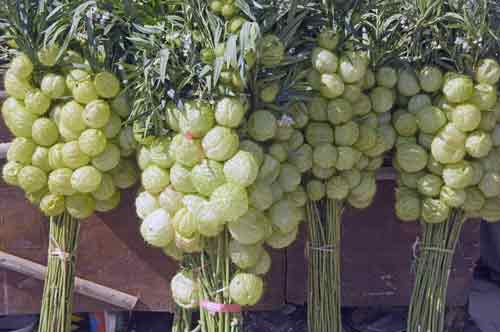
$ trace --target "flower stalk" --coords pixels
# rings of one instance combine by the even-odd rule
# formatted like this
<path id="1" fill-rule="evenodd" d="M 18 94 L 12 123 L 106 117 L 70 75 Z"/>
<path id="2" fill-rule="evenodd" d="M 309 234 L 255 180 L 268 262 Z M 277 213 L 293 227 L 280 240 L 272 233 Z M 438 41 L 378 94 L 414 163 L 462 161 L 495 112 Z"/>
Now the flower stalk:
<path id="1" fill-rule="evenodd" d="M 423 238 L 421 243 L 417 245 L 419 251 L 417 260 L 415 284 L 414 285 L 409 312 L 407 332 L 443 332 L 445 328 L 446 294 L 456 246 L 460 238 L 460 233 L 466 218 L 462 211 L 454 210 L 446 222 L 438 224 L 429 224 L 422 221 L 423 231 Z"/>
<path id="2" fill-rule="evenodd" d="M 177 305 L 176 306 L 174 314 L 174 319 L 172 327 L 172 332 L 192 332 L 193 314 L 192 310 L 183 308 Z"/>
<path id="3" fill-rule="evenodd" d="M 308 313 L 308 323 L 310 332 L 342 332 L 341 311 L 341 293 L 340 260 L 341 219 L 343 211 L 343 203 L 340 201 L 327 199 L 319 202 L 308 202 L 306 209 L 307 217 L 307 222 L 309 226 L 309 270 Z"/>
<path id="4" fill-rule="evenodd" d="M 39 332 L 71 332 L 71 318 L 73 306 L 73 292 L 76 273 L 76 253 L 78 241 L 80 221 L 72 217 L 66 211 L 62 215 L 50 218 L 50 228 L 49 235 L 50 243 L 48 253 L 48 262 L 40 317 Z"/>
<path id="5" fill-rule="evenodd" d="M 201 254 L 201 272 L 199 277 L 199 281 L 201 294 L 201 302 L 209 302 L 222 309 L 218 312 L 213 312 L 202 305 L 200 307 L 200 322 L 201 332 L 238 332 L 242 331 L 242 316 L 240 312 L 225 312 L 224 307 L 233 303 L 229 295 L 229 287 L 233 272 L 231 266 L 231 261 L 229 248 L 230 236 L 229 232 L 226 228 L 221 234 L 214 238 L 207 238 Z"/>

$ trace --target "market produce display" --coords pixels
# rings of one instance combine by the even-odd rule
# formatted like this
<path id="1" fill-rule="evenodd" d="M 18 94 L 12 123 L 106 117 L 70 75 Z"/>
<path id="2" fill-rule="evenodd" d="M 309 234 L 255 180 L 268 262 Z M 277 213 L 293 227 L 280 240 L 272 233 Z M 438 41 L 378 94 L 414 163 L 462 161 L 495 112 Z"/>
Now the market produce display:
<path id="1" fill-rule="evenodd" d="M 431 326 L 443 331 L 445 307 L 439 304 L 446 302 L 447 282 L 454 252 L 463 223 L 469 218 L 479 218 L 491 222 L 500 220 L 499 164 L 496 134 L 499 127 L 497 123 L 499 105 L 497 101 L 497 83 L 500 76 L 500 67 L 494 59 L 480 60 L 473 76 L 444 71 L 437 67 L 427 66 L 416 72 L 400 72 L 398 82 L 399 92 L 406 97 L 407 104 L 400 103 L 401 109 L 394 113 L 393 123 L 398 135 L 394 164 L 399 173 L 395 210 L 398 217 L 404 221 L 421 220 L 424 229 L 422 242 L 418 244 L 417 276 L 408 325 L 409 331 L 428 330 Z"/>
<path id="2" fill-rule="evenodd" d="M 273 201 L 271 196 L 263 197 L 255 192 L 267 183 L 255 181 L 264 174 L 260 166 L 263 161 L 263 152 L 260 146 L 249 140 L 241 142 L 237 131 L 247 111 L 246 101 L 236 97 L 225 97 L 217 102 L 216 107 L 202 101 L 186 102 L 182 111 L 175 108 L 169 111 L 178 113 L 178 122 L 170 124 L 181 131 L 156 140 L 149 146 L 142 146 L 138 153 L 138 161 L 142 171 L 142 186 L 144 190 L 138 194 L 136 201 L 137 214 L 142 220 L 140 231 L 145 241 L 152 246 L 162 248 L 167 255 L 179 259 L 183 253 L 199 253 L 205 241 L 201 238 L 214 238 L 228 231 L 231 237 L 229 247 L 232 263 L 245 272 L 255 272 L 253 278 L 233 279 L 232 283 L 234 291 L 230 293 L 233 302 L 242 305 L 253 305 L 260 299 L 262 286 L 260 275 L 267 273 L 270 266 L 270 257 L 261 244 L 274 233 L 268 214 Z M 199 296 L 191 292 L 199 292 L 198 280 L 191 280 L 197 286 L 188 291 L 179 282 L 181 274 L 184 281 L 188 277 L 181 272 L 171 283 L 177 305 L 193 308 L 198 306 Z M 255 283 L 257 292 L 249 299 L 238 292 L 237 285 L 248 289 L 248 282 Z M 278 214 L 275 219 L 276 224 L 289 222 Z M 175 292 L 182 293 L 185 298 L 176 296 Z"/>
<path id="3" fill-rule="evenodd" d="M 344 209 L 365 209 L 371 205 L 377 192 L 377 171 L 391 160 L 398 174 L 394 213 L 401 222 L 420 221 L 423 236 L 414 243 L 416 274 L 408 321 L 408 332 L 444 332 L 447 287 L 456 246 L 464 223 L 469 219 L 500 220 L 500 104 L 498 100 L 500 20 L 491 2 L 405 1 L 336 1 L 214 0 L 97 2 L 8 0 L 0 5 L 0 30 L 6 26 L 10 45 L 16 52 L 3 78 L 7 97 L 1 108 L 4 123 L 14 136 L 1 174 L 5 183 L 23 189 L 28 200 L 50 219 L 49 260 L 41 312 L 40 332 L 69 332 L 79 221 L 119 206 L 121 192 L 140 182 L 135 201 L 139 232 L 147 246 L 156 248 L 178 263 L 178 270 L 168 286 L 176 306 L 173 332 L 243 332 L 243 310 L 259 303 L 266 291 L 265 277 L 272 267 L 272 252 L 290 246 L 298 236 L 303 220 L 307 226 L 308 294 L 308 329 L 313 332 L 341 332 L 341 232 Z"/>
<path id="4" fill-rule="evenodd" d="M 444 74 L 438 67 L 425 67 L 416 76 L 400 77 L 400 84 L 407 84 L 408 78 L 412 79 L 419 93 L 409 97 L 408 104 L 405 109 L 398 110 L 394 116 L 394 125 L 399 137 L 393 165 L 401 172 L 395 212 L 401 220 L 410 221 L 421 219 L 428 224 L 438 224 L 447 220 L 452 210 L 457 209 L 465 211 L 472 217 L 480 217 L 488 221 L 497 221 L 499 216 L 496 212 L 496 199 L 498 195 L 496 138 L 498 105 L 497 101 L 496 72 L 500 73 L 500 67 L 494 59 L 487 59 L 480 62 L 475 78 L 450 72 Z"/>
<path id="5" fill-rule="evenodd" d="M 367 208 L 373 201 L 377 189 L 376 172 L 383 164 L 385 152 L 391 150 L 395 142 L 396 135 L 391 123 L 391 110 L 395 102 L 395 89 L 376 77 L 369 67 L 370 61 L 367 53 L 360 51 L 336 50 L 340 35 L 331 30 L 324 30 L 317 36 L 317 43 L 312 52 L 311 61 L 312 66 L 307 77 L 309 84 L 316 93 L 307 104 L 304 115 L 305 120 L 300 119 L 296 125 L 302 130 L 304 145 L 290 153 L 291 162 L 299 167 L 304 174 L 303 181 L 308 198 L 307 211 L 307 222 L 309 229 L 309 301 L 308 319 L 310 331 L 341 331 L 340 260 L 341 223 L 344 208 L 349 205 L 357 209 Z"/>
<path id="6" fill-rule="evenodd" d="M 0 12 L 7 11 L 8 31 L 17 50 L 4 76 L 4 87 L 8 98 L 4 101 L 1 109 L 3 122 L 14 136 L 7 153 L 7 161 L 2 170 L 2 178 L 8 185 L 17 186 L 25 192 L 26 198 L 50 219 L 48 260 L 39 327 L 39 331 L 66 332 L 70 330 L 73 299 L 73 291 L 76 268 L 76 259 L 80 222 L 97 212 L 105 212 L 116 208 L 120 201 L 121 190 L 132 187 L 138 180 L 137 167 L 132 157 L 136 149 L 130 138 L 132 129 L 122 126 L 123 118 L 127 117 L 130 111 L 129 105 L 117 76 L 103 66 L 98 66 L 73 50 L 61 48 L 58 43 L 42 43 L 43 35 L 52 20 L 44 18 L 51 9 L 51 4 L 40 3 L 23 6 L 10 2 L 1 5 Z"/>
<path id="7" fill-rule="evenodd" d="M 302 211 L 284 199 L 283 194 L 273 196 L 272 186 L 279 188 L 280 163 L 268 153 L 263 141 L 271 141 L 277 133 L 277 120 L 271 112 L 264 110 L 255 111 L 252 101 L 248 96 L 248 77 L 257 71 L 255 55 L 260 54 L 258 63 L 269 63 L 269 37 L 260 38 L 257 25 L 239 16 L 237 27 L 232 19 L 210 6 L 199 4 L 200 16 L 207 15 L 220 30 L 226 24 L 226 36 L 215 45 L 209 42 L 201 43 L 200 57 L 193 60 L 200 62 L 215 73 L 220 69 L 220 76 L 212 75 L 192 84 L 186 88 L 193 92 L 198 84 L 205 86 L 215 84 L 210 94 L 204 97 L 181 98 L 168 103 L 161 125 L 165 127 L 165 133 L 150 134 L 143 118 L 135 122 L 134 129 L 140 145 L 137 154 L 137 161 L 142 171 L 142 186 L 136 200 L 137 215 L 141 218 L 140 232 L 146 243 L 159 248 L 167 255 L 181 262 L 179 273 L 171 281 L 172 296 L 178 307 L 178 317 L 191 317 L 190 310 L 200 309 L 200 327 L 202 331 L 239 331 L 241 324 L 241 307 L 256 305 L 260 300 L 265 288 L 263 276 L 270 270 L 271 258 L 267 248 L 284 248 L 296 238 L 299 223 L 303 218 Z M 173 329 L 189 331 L 191 323 L 185 324 L 178 319 Z M 240 31 L 250 33 L 245 45 L 240 45 Z M 193 59 L 179 54 L 179 61 L 192 63 Z M 176 73 L 167 69 L 166 76 L 171 77 Z M 271 122 L 263 128 L 262 123 L 267 120 Z M 241 46 L 244 50 L 229 51 Z"/>
<path id="8" fill-rule="evenodd" d="M 120 190 L 132 187 L 137 179 L 136 167 L 132 160 L 126 158 L 133 154 L 135 147 L 130 137 L 130 128 L 122 128 L 122 120 L 120 114 L 125 117 L 128 115 L 128 105 L 124 95 L 120 95 L 120 81 L 110 72 L 102 72 L 94 75 L 85 70 L 75 69 L 64 75 L 50 72 L 43 75 L 38 84 L 32 76 L 33 65 L 30 59 L 23 53 L 13 59 L 10 67 L 5 76 L 5 86 L 8 97 L 2 107 L 2 114 L 5 124 L 15 136 L 7 154 L 7 162 L 2 170 L 3 178 L 7 184 L 20 187 L 26 194 L 28 200 L 39 207 L 44 214 L 49 217 L 59 216 L 66 211 L 74 218 L 82 220 L 87 218 L 96 212 L 106 212 L 118 206 L 120 199 Z"/>
<path id="9" fill-rule="evenodd" d="M 173 298 L 179 306 L 189 309 L 196 308 L 201 304 L 201 327 L 203 331 L 231 331 L 230 320 L 239 319 L 239 306 L 250 306 L 258 303 L 265 288 L 263 277 L 271 267 L 271 256 L 265 247 L 281 249 L 291 244 L 297 236 L 299 223 L 304 217 L 305 192 L 300 189 L 300 173 L 294 165 L 285 162 L 288 148 L 283 145 L 292 129 L 280 126 L 274 113 L 266 109 L 253 110 L 251 102 L 244 94 L 239 94 L 241 83 L 232 66 L 226 66 L 221 74 L 220 86 L 229 92 L 210 103 L 202 100 L 183 100 L 180 107 L 171 106 L 167 111 L 169 134 L 139 148 L 137 157 L 142 173 L 142 190 L 136 200 L 137 215 L 142 219 L 141 234 L 147 243 L 160 248 L 171 257 L 181 259 L 182 255 L 201 252 L 199 278 L 192 272 L 180 271 L 171 283 Z M 276 36 L 266 35 L 258 42 L 259 50 L 251 50 L 262 56 L 264 64 L 269 63 L 269 48 L 280 42 Z M 232 80 L 224 80 L 224 72 Z M 219 278 L 214 278 L 213 273 L 220 273 Z M 255 65 L 246 61 L 248 67 Z M 201 52 L 207 54 L 210 50 Z"/>
<path id="10" fill-rule="evenodd" d="M 2 170 L 3 180 L 10 185 L 20 187 L 26 194 L 26 198 L 51 219 L 50 249 L 49 272 L 42 310 L 42 328 L 52 331 L 66 329 L 67 320 L 61 320 L 57 329 L 50 320 L 51 307 L 60 307 L 63 315 L 71 314 L 71 301 L 64 301 L 65 305 L 58 305 L 60 299 L 51 291 L 51 287 L 65 288 L 72 283 L 74 276 L 74 263 L 71 271 L 64 268 L 67 255 L 73 262 L 78 235 L 78 220 L 86 219 L 96 212 L 105 212 L 116 208 L 120 201 L 120 191 L 135 185 L 137 178 L 136 164 L 126 157 L 132 155 L 135 151 L 130 139 L 130 130 L 122 127 L 122 117 L 128 116 L 128 104 L 123 94 L 120 94 L 120 83 L 116 76 L 108 72 L 93 73 L 80 69 L 73 69 L 66 73 L 51 69 L 55 60 L 41 51 L 37 57 L 44 67 L 41 71 L 26 54 L 19 54 L 12 61 L 5 75 L 4 85 L 8 96 L 2 106 L 2 116 L 6 125 L 15 137 L 7 153 L 7 161 Z M 70 296 L 73 290 L 71 285 L 67 290 L 66 296 Z"/>
<path id="11" fill-rule="evenodd" d="M 141 232 L 146 242 L 156 247 L 165 248 L 165 252 L 174 258 L 179 257 L 178 252 L 190 253 L 199 251 L 201 247 L 200 237 L 216 237 L 227 227 L 233 241 L 231 247 L 236 251 L 245 249 L 253 253 L 241 261 L 235 255 L 232 262 L 241 268 L 248 270 L 262 260 L 263 264 L 262 274 L 267 273 L 269 256 L 259 244 L 265 242 L 275 249 L 286 246 L 290 241 L 277 241 L 285 237 L 293 239 L 302 216 L 299 209 L 281 196 L 273 198 L 271 186 L 279 186 L 280 168 L 291 167 L 276 160 L 251 138 L 240 141 L 240 135 L 236 129 L 240 124 L 247 111 L 245 104 L 237 97 L 224 97 L 214 107 L 202 102 L 186 103 L 184 113 L 174 108 L 171 112 L 179 112 L 181 132 L 159 139 L 148 146 L 140 147 L 138 159 L 142 172 L 142 183 L 144 190 L 138 196 L 136 202 L 137 215 L 142 219 Z M 297 183 L 286 190 L 291 193 L 298 188 Z M 231 110 L 233 119 L 228 119 L 224 113 Z M 222 126 L 232 120 L 234 128 Z M 196 127 L 199 123 L 206 127 L 200 131 Z M 270 119 L 275 122 L 274 116 L 268 111 Z M 260 131 L 259 126 L 255 126 L 256 133 Z M 249 121 L 255 119 L 252 114 Z M 188 116 L 191 121 L 185 121 Z"/>
<path id="12" fill-rule="evenodd" d="M 412 45 L 403 51 L 406 64 L 397 69 L 398 110 L 393 114 L 393 124 L 398 135 L 392 166 L 399 172 L 398 187 L 396 191 L 395 214 L 403 221 L 419 220 L 422 228 L 422 239 L 417 238 L 413 247 L 415 262 L 415 280 L 409 312 L 407 330 L 411 332 L 424 331 L 441 332 L 445 330 L 445 317 L 448 281 L 454 277 L 451 273 L 454 253 L 465 221 L 478 218 L 491 222 L 498 221 L 498 184 L 496 180 L 497 164 L 497 149 L 495 141 L 497 122 L 498 51 L 495 34 L 484 34 L 485 30 L 498 31 L 496 18 L 490 15 L 492 8 L 485 2 L 475 4 L 430 3 L 410 4 L 404 6 L 403 32 L 394 34 L 391 47 L 397 47 L 398 40 L 404 40 L 403 45 Z M 430 34 L 432 22 L 444 19 L 444 25 L 438 27 Z M 450 35 L 448 27 L 456 23 L 456 29 Z M 418 20 L 423 25 L 411 29 Z"/>

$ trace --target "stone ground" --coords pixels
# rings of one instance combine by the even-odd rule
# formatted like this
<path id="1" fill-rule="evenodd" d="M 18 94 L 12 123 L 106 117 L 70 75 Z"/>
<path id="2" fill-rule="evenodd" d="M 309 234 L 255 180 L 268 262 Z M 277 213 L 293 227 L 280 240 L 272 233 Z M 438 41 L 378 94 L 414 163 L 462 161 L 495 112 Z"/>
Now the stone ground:
<path id="1" fill-rule="evenodd" d="M 379 309 L 375 308 L 347 308 L 343 310 L 344 326 L 344 332 L 405 332 L 405 324 L 406 308 Z M 245 314 L 245 327 L 244 332 L 307 332 L 306 321 L 306 308 L 302 306 L 293 306 L 289 305 L 277 311 L 265 312 L 251 312 Z M 121 326 L 115 332 L 165 332 L 170 331 L 172 315 L 167 313 L 143 313 L 134 313 L 131 317 L 124 313 L 120 314 Z M 476 327 L 463 307 L 451 308 L 447 315 L 447 332 L 483 332 Z M 27 326 L 27 322 L 31 322 L 33 318 L 25 316 L 13 316 L 8 318 L 0 316 L 0 332 L 10 332 L 15 327 Z M 74 332 L 90 332 L 89 323 L 84 315 L 84 319 L 76 324 L 80 327 Z M 131 324 L 122 324 L 126 321 Z M 35 330 L 25 330 L 30 332 Z"/>
<path id="2" fill-rule="evenodd" d="M 345 332 L 404 332 L 405 330 L 407 308 L 375 309 L 377 308 L 347 308 L 343 310 L 343 324 Z M 279 312 L 263 313 L 251 313 L 247 315 L 245 323 L 246 327 L 244 332 L 307 332 L 305 317 L 305 307 L 296 307 L 288 306 Z M 448 332 L 481 332 L 468 318 L 468 316 L 464 308 L 454 308 L 448 312 Z"/>
<path id="3" fill-rule="evenodd" d="M 375 308 L 346 308 L 343 313 L 344 319 L 344 332 L 404 332 L 405 328 L 406 308 L 377 309 Z M 293 306 L 289 305 L 278 311 L 264 312 L 251 312 L 245 314 L 245 327 L 244 332 L 307 332 L 306 321 L 306 308 L 302 306 Z M 170 317 L 166 315 L 154 315 L 157 317 L 152 319 L 152 316 L 147 314 L 141 314 L 133 319 L 131 332 L 164 332 L 169 330 Z M 450 309 L 447 315 L 448 319 L 446 332 L 481 332 L 469 318 L 465 308 L 460 307 Z"/>
<path id="4" fill-rule="evenodd" d="M 500 332 L 500 274 L 481 273 L 477 275 L 471 289 L 468 308 L 462 307 L 455 307 L 449 308 L 446 317 L 446 332 Z M 372 307 L 343 308 L 343 320 L 344 332 L 405 332 L 406 317 L 407 307 L 380 308 Z M 307 332 L 306 319 L 306 306 L 287 305 L 279 310 L 264 312 L 248 312 L 244 314 L 245 325 L 244 332 Z M 169 332 L 173 315 L 166 313 L 135 312 L 131 313 L 116 313 L 118 327 L 115 332 Z M 8 332 L 15 331 L 32 323 L 36 323 L 37 316 L 0 316 L 0 332 Z M 75 327 L 74 332 L 90 332 L 90 319 L 88 314 L 81 314 L 78 322 L 75 321 Z M 34 329 L 27 329 L 22 332 L 34 332 Z M 477 322 L 478 328 L 474 322 Z"/>

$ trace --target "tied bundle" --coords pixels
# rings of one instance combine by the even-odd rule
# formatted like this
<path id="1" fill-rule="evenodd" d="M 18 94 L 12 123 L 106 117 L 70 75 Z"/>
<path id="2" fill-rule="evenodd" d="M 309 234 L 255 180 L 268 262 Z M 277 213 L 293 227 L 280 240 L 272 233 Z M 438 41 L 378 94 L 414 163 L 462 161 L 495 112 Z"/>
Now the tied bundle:
<path id="1" fill-rule="evenodd" d="M 414 291 L 409 311 L 409 317 L 408 326 L 414 331 L 424 330 L 425 331 L 444 331 L 447 291 L 448 282 L 450 277 L 451 269 L 456 246 L 459 239 L 461 230 L 466 218 L 462 211 L 453 211 L 448 219 L 440 225 L 431 225 L 423 224 L 423 240 L 415 247 L 417 260 L 416 277 L 414 284 Z"/>
<path id="2" fill-rule="evenodd" d="M 231 279 L 234 274 L 234 270 L 231 263 L 231 255 L 229 247 L 230 235 L 228 231 L 223 231 L 223 233 L 214 239 L 207 239 L 205 250 L 201 257 L 201 272 L 199 278 L 199 283 L 201 287 L 201 298 L 202 298 L 200 314 L 200 323 L 204 331 L 221 331 L 226 332 L 241 331 L 242 327 L 241 310 L 241 306 L 232 302 L 230 295 Z M 248 287 L 260 286 L 256 284 Z"/>
<path id="3" fill-rule="evenodd" d="M 309 255 L 308 290 L 308 319 L 310 331 L 323 331 L 325 327 L 331 328 L 331 331 L 342 331 L 341 314 L 340 246 L 341 234 L 341 218 L 343 211 L 342 203 L 334 200 L 326 200 L 320 203 L 308 202 L 306 216 L 309 227 L 310 246 L 308 248 Z M 321 211 L 326 211 L 326 213 L 321 213 Z M 319 313 L 314 312 L 319 310 Z"/>
<path id="4" fill-rule="evenodd" d="M 261 67 L 280 64 L 284 57 L 284 46 L 276 35 L 261 36 L 258 24 L 247 19 L 233 3 L 226 5 L 234 8 L 234 16 L 222 15 L 204 2 L 185 3 L 178 10 L 196 14 L 183 16 L 204 27 L 204 38 L 192 39 L 196 52 L 188 53 L 174 47 L 170 51 L 170 66 L 165 67 L 166 86 L 173 87 L 171 93 L 163 85 L 144 88 L 149 81 L 142 76 L 134 83 L 135 99 L 147 104 L 136 103 L 131 117 L 134 121 L 134 135 L 140 144 L 137 159 L 141 171 L 142 187 L 136 199 L 137 214 L 141 220 L 140 231 L 146 243 L 162 250 L 167 255 L 178 260 L 197 257 L 198 266 L 192 271 L 181 270 L 171 281 L 171 291 L 179 314 L 175 328 L 183 329 L 183 317 L 191 310 L 200 309 L 199 329 L 205 332 L 219 332 L 240 331 L 242 327 L 242 307 L 258 304 L 264 292 L 264 277 L 270 270 L 272 261 L 269 250 L 285 248 L 296 239 L 300 222 L 304 219 L 305 192 L 299 190 L 300 172 L 290 164 L 285 163 L 287 150 L 283 150 L 286 141 L 294 131 L 292 127 L 279 127 L 276 113 L 256 104 L 253 88 Z M 146 74 L 159 73 L 162 53 L 159 49 L 153 60 L 145 63 L 152 66 L 143 68 Z M 196 68 L 204 68 L 202 73 L 179 75 L 183 70 L 190 69 L 194 61 Z M 292 200 L 291 195 L 298 191 L 298 203 Z M 276 140 L 283 146 L 277 150 Z M 184 76 L 191 76 L 186 84 Z"/>
<path id="5" fill-rule="evenodd" d="M 41 313 L 41 331 L 67 331 L 72 307 L 72 293 L 75 274 L 75 252 L 78 240 L 79 222 L 98 212 L 106 212 L 118 207 L 122 190 L 134 185 L 137 178 L 134 164 L 122 157 L 134 152 L 126 145 L 127 129 L 121 129 L 121 119 L 117 110 L 118 105 L 123 105 L 120 109 L 127 108 L 126 101 L 122 97 L 117 97 L 120 92 L 120 83 L 114 75 L 108 72 L 102 72 L 94 75 L 89 71 L 79 69 L 71 70 L 65 77 L 55 65 L 55 59 L 40 58 L 45 61 L 37 71 L 37 76 L 32 75 L 34 69 L 33 62 L 23 53 L 13 59 L 5 78 L 5 85 L 8 96 L 2 107 L 2 116 L 7 126 L 16 137 L 7 151 L 7 161 L 2 171 L 3 178 L 7 184 L 19 187 L 26 192 L 27 199 L 50 218 L 49 261 Z M 56 50 L 49 51 L 54 58 L 59 51 L 55 45 Z"/>
<path id="6" fill-rule="evenodd" d="M 467 219 L 480 218 L 492 222 L 500 220 L 500 184 L 498 140 L 496 134 L 499 128 L 497 118 L 500 107 L 497 96 L 497 84 L 500 77 L 500 67 L 494 59 L 484 59 L 477 62 L 473 75 L 452 72 L 444 73 L 438 66 L 427 66 L 416 72 L 406 69 L 383 76 L 396 78 L 399 93 L 405 98 L 400 104 L 401 109 L 394 114 L 393 123 L 398 135 L 394 165 L 399 174 L 395 211 L 400 220 L 406 221 L 421 220 L 423 239 L 415 244 L 416 260 L 416 274 L 408 321 L 408 331 L 443 331 L 446 306 L 446 293 L 455 251 L 462 227 Z"/>
<path id="7" fill-rule="evenodd" d="M 50 241 L 47 273 L 45 283 L 47 285 L 44 289 L 42 303 L 39 327 L 39 332 L 70 331 L 71 327 L 71 320 L 73 301 L 73 292 L 76 269 L 76 252 L 80 225 L 79 221 L 72 217 L 67 213 L 63 213 L 63 215 L 50 218 L 50 226 L 49 237 Z"/>
<path id="8" fill-rule="evenodd" d="M 137 179 L 135 164 L 126 157 L 134 153 L 134 147 L 129 145 L 131 128 L 122 127 L 122 119 L 129 116 L 128 101 L 121 88 L 121 83 L 117 76 L 102 64 L 90 65 L 79 52 L 85 52 L 85 47 L 76 51 L 61 48 L 55 39 L 52 43 L 41 45 L 47 26 L 59 15 L 51 16 L 50 20 L 45 19 L 52 8 L 50 4 L 41 2 L 35 6 L 20 6 L 13 2 L 7 2 L 5 8 L 9 13 L 8 22 L 10 36 L 14 39 L 18 47 L 5 75 L 4 85 L 8 97 L 2 105 L 2 117 L 7 127 L 15 137 L 7 153 L 7 162 L 2 170 L 3 179 L 7 184 L 18 187 L 24 191 L 28 200 L 50 219 L 48 263 L 43 296 L 39 330 L 49 332 L 66 332 L 70 331 L 78 238 L 80 222 L 98 212 L 106 212 L 118 207 L 121 197 L 121 190 L 133 186 Z"/>
<path id="9" fill-rule="evenodd" d="M 311 331 L 341 331 L 340 260 L 341 224 L 344 207 L 349 205 L 357 209 L 363 209 L 370 206 L 376 194 L 376 171 L 382 166 L 384 153 L 392 149 L 396 138 L 395 132 L 390 124 L 391 118 L 390 112 L 395 102 L 394 88 L 380 85 L 369 67 L 370 60 L 367 54 L 361 51 L 344 50 L 338 41 L 344 39 L 339 32 L 325 29 L 318 34 L 310 59 L 312 66 L 308 68 L 306 77 L 307 83 L 311 88 L 313 95 L 303 107 L 306 118 L 303 122 L 302 128 L 306 141 L 292 156 L 302 161 L 303 178 L 309 202 L 307 206 L 307 221 L 309 228 L 309 260 L 308 323 Z"/>
<path id="10" fill-rule="evenodd" d="M 380 84 L 397 89 L 397 108 L 392 117 L 392 124 L 398 135 L 392 164 L 398 173 L 395 208 L 396 215 L 402 221 L 420 221 L 423 240 L 417 240 L 415 245 L 416 273 L 407 326 L 407 332 L 443 332 L 445 327 L 446 293 L 456 246 L 464 223 L 469 219 L 481 218 L 489 222 L 500 220 L 499 125 L 498 83 L 500 78 L 500 67 L 495 59 L 498 55 L 498 39 L 493 4 L 486 1 L 459 4 L 445 1 L 408 1 L 404 5 L 384 6 L 384 10 L 370 10 L 373 22 L 381 22 L 380 27 L 367 28 L 373 37 L 369 48 L 381 60 L 375 75 Z M 391 67 L 387 64 L 397 64 L 397 68 Z"/>

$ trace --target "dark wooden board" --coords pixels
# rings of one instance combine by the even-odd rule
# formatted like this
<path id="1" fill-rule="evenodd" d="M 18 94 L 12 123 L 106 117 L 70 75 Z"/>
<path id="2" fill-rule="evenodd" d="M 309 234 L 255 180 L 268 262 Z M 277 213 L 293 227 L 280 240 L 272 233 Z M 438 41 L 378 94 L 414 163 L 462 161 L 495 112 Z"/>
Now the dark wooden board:
<path id="1" fill-rule="evenodd" d="M 403 306 L 408 305 L 412 287 L 413 277 L 411 273 L 412 259 L 412 246 L 418 236 L 420 226 L 416 223 L 400 223 L 394 215 L 394 181 L 380 181 L 378 194 L 373 205 L 365 210 L 347 209 L 342 225 L 342 286 L 343 304 L 347 306 Z M 472 272 L 479 255 L 479 224 L 475 222 L 468 222 L 462 233 L 462 239 L 456 253 L 453 270 L 451 274 L 448 297 L 450 304 L 465 305 L 472 280 Z M 306 238 L 305 226 L 301 237 L 287 252 L 287 302 L 301 304 L 306 302 L 307 266 L 304 253 Z"/>

